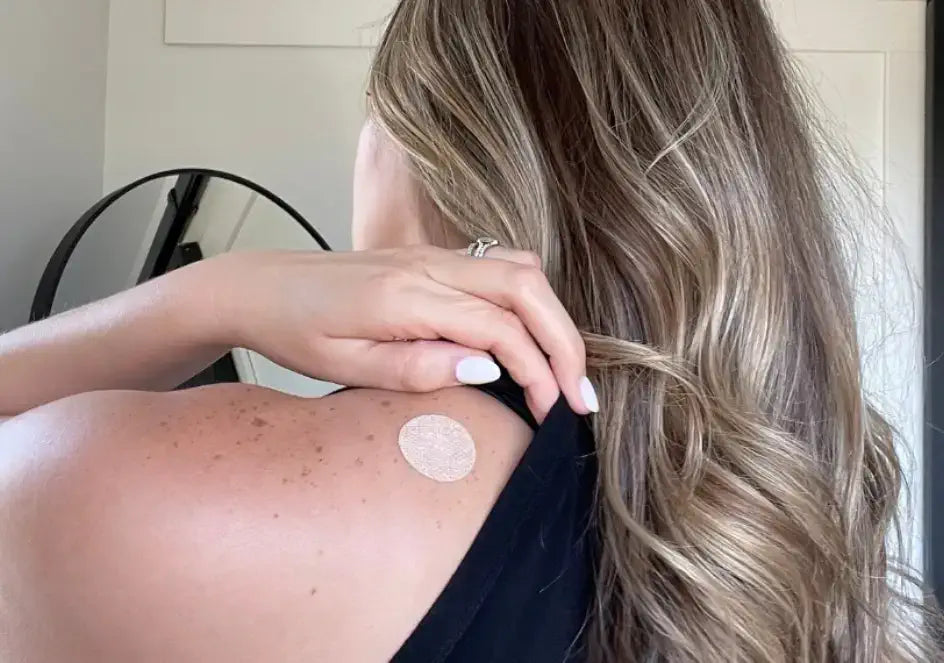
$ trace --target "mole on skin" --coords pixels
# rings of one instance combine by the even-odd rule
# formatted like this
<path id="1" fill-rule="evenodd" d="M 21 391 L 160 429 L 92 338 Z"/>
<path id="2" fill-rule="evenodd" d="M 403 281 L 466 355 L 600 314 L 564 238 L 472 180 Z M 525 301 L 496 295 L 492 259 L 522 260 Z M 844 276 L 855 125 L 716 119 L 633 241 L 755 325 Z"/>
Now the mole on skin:
<path id="1" fill-rule="evenodd" d="M 428 478 L 441 483 L 457 482 L 469 476 L 474 468 L 476 460 L 476 448 L 470 433 L 461 423 L 442 415 L 422 415 L 407 422 L 400 431 L 399 440 L 400 449 L 407 462 L 416 470 Z"/>

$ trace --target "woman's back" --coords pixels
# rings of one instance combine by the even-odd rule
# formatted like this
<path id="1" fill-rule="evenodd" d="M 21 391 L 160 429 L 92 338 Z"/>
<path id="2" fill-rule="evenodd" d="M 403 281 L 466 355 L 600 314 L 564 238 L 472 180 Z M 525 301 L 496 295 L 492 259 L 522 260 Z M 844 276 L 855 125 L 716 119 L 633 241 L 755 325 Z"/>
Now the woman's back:
<path id="1" fill-rule="evenodd" d="M 34 412 L 6 425 L 7 439 L 46 440 L 39 452 L 9 444 L 0 451 L 0 465 L 28 478 L 6 496 L 0 539 L 3 551 L 0 583 L 11 603 L 30 607 L 15 613 L 11 639 L 3 639 L 4 659 L 37 661 L 312 661 L 483 661 L 564 660 L 569 651 L 580 654 L 579 636 L 591 602 L 592 531 L 588 522 L 594 476 L 589 430 L 561 400 L 534 438 L 522 391 L 506 377 L 481 392 L 464 387 L 421 396 L 357 389 L 310 402 L 244 386 L 220 386 L 172 395 L 113 393 L 81 396 Z M 396 444 L 400 427 L 414 416 L 439 412 L 460 422 L 471 432 L 479 452 L 473 474 L 451 485 L 430 480 L 408 465 Z M 65 437 L 48 424 L 65 416 L 75 422 L 75 430 Z"/>

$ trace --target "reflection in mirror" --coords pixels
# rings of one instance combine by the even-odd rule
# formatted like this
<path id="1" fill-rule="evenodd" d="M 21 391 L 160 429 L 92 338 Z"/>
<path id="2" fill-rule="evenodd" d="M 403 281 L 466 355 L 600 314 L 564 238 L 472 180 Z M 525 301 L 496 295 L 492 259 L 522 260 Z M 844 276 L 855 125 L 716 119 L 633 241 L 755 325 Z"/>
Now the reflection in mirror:
<path id="1" fill-rule="evenodd" d="M 270 200 L 238 184 L 215 178 L 209 184 L 202 198 L 199 209 L 184 239 L 183 246 L 198 247 L 201 255 L 207 257 L 231 251 L 266 250 L 320 250 L 315 241 L 301 226 Z M 334 390 L 338 386 L 314 380 L 290 371 L 253 352 L 237 348 L 231 355 L 240 381 L 264 386 L 288 393 L 310 397 L 320 396 Z"/>
<path id="2" fill-rule="evenodd" d="M 103 298 L 138 284 L 147 250 L 154 241 L 157 228 L 168 201 L 168 195 L 176 183 L 177 177 L 167 177 L 144 184 L 127 193 L 102 213 L 79 242 L 67 263 L 53 301 L 52 313 L 57 314 Z"/>
<path id="3" fill-rule="evenodd" d="M 242 184 L 218 177 L 173 175 L 141 184 L 122 196 L 102 212 L 78 243 L 65 265 L 52 304 L 52 313 L 59 313 L 111 295 L 166 272 L 198 261 L 232 251 L 271 250 L 323 251 L 313 235 L 274 201 Z M 253 352 L 238 348 L 184 386 L 236 381 L 258 385 L 305 397 L 317 397 L 333 391 L 338 386 L 308 378 L 288 370 Z"/>

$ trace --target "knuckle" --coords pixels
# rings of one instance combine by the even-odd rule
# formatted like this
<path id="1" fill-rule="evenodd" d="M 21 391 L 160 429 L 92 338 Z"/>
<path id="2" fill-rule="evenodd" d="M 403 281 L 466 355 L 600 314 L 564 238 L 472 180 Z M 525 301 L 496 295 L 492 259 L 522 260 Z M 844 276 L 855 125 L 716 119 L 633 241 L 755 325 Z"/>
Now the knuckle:
<path id="1" fill-rule="evenodd" d="M 538 268 L 531 266 L 519 266 L 513 273 L 511 279 L 511 284 L 515 292 L 526 297 L 532 297 L 545 290 L 548 285 L 546 278 L 542 271 Z"/>
<path id="2" fill-rule="evenodd" d="M 574 335 L 574 341 L 570 344 L 572 349 L 573 354 L 572 358 L 576 366 L 584 367 L 586 363 L 586 345 L 581 335 L 578 333 Z"/>
<path id="3" fill-rule="evenodd" d="M 523 251 L 523 259 L 527 262 L 529 266 L 536 268 L 540 270 L 543 266 L 543 262 L 540 256 L 536 252 L 532 251 Z"/>
<path id="4" fill-rule="evenodd" d="M 403 391 L 408 392 L 420 393 L 430 391 L 433 387 L 430 376 L 425 368 L 421 353 L 411 352 L 405 355 L 399 366 L 397 382 Z"/>
<path id="5" fill-rule="evenodd" d="M 578 332 L 575 336 L 574 346 L 577 358 L 582 364 L 586 361 L 587 349 L 586 343 L 582 335 Z"/>
<path id="6" fill-rule="evenodd" d="M 503 332 L 502 336 L 511 337 L 513 341 L 518 342 L 529 335 L 525 326 L 514 312 L 506 309 L 501 309 L 497 315 L 496 326 Z"/>

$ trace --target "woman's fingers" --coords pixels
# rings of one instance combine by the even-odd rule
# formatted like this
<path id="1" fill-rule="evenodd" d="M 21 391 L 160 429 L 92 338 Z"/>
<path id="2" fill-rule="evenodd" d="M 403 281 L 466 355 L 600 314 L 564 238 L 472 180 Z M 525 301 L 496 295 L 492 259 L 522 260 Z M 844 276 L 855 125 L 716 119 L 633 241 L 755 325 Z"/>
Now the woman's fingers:
<path id="1" fill-rule="evenodd" d="M 394 329 L 393 335 L 416 339 L 444 339 L 462 346 L 490 353 L 507 369 L 510 375 L 525 391 L 533 412 L 539 416 L 547 413 L 559 399 L 561 391 L 548 359 L 518 315 L 514 311 L 497 305 L 482 297 L 467 293 L 439 282 L 428 273 L 429 264 L 411 254 L 408 258 L 409 273 L 420 277 L 419 282 L 403 281 L 403 272 L 394 274 L 388 295 L 380 298 L 384 305 L 373 312 L 381 330 Z M 586 409 L 574 408 L 579 412 Z"/>
<path id="2" fill-rule="evenodd" d="M 467 295 L 451 298 L 445 302 L 430 309 L 431 321 L 441 332 L 443 336 L 461 345 L 489 352 L 506 368 L 511 378 L 525 390 L 532 411 L 540 418 L 546 415 L 558 400 L 561 392 L 556 378 L 547 359 L 525 326 L 514 312 L 497 306 L 477 297 Z"/>
<path id="3" fill-rule="evenodd" d="M 367 340 L 348 339 L 334 341 L 332 352 L 337 356 L 343 356 L 345 360 L 340 373 L 331 376 L 332 380 L 350 386 L 371 387 L 407 392 L 423 393 L 453 386 L 485 384 L 499 380 L 500 369 L 487 352 L 466 347 L 447 341 L 423 341 L 379 342 Z"/>
<path id="4" fill-rule="evenodd" d="M 339 370 L 323 378 L 341 384 L 416 393 L 424 393 L 455 386 L 488 384 L 499 379 L 500 369 L 488 352 L 445 341 L 381 342 L 354 339 L 338 340 L 333 342 L 332 351 L 336 359 L 344 359 L 335 363 Z M 558 398 L 553 376 L 548 372 L 541 386 L 552 385 L 549 391 L 533 387 L 526 389 L 527 404 L 538 422 L 542 422 Z M 515 366 L 515 372 L 523 382 L 534 382 L 533 367 Z"/>
<path id="5" fill-rule="evenodd" d="M 586 376 L 586 352 L 584 342 L 571 318 L 557 297 L 540 268 L 540 260 L 533 253 L 496 247 L 488 251 L 485 259 L 473 259 L 461 254 L 444 255 L 442 260 L 430 260 L 425 266 L 427 273 L 435 280 L 447 286 L 487 300 L 516 314 L 549 358 L 550 366 L 560 387 L 574 410 L 583 413 L 598 411 L 599 406 L 595 391 Z"/>
<path id="6" fill-rule="evenodd" d="M 272 292 L 282 292 L 285 283 L 297 282 L 308 296 L 284 298 L 284 311 L 277 306 L 250 315 L 234 315 L 234 319 L 253 319 L 253 326 L 238 334 L 241 345 L 259 351 L 285 366 L 342 384 L 422 391 L 490 377 L 484 363 L 463 364 L 460 377 L 455 372 L 470 351 L 482 359 L 491 355 L 506 368 L 513 379 L 525 389 L 529 406 L 539 420 L 551 410 L 563 391 L 574 412 L 595 412 L 595 400 L 581 389 L 586 361 L 582 338 L 539 267 L 541 262 L 531 253 L 496 247 L 480 260 L 429 246 L 412 248 L 345 254 L 271 254 L 254 280 L 273 283 Z M 390 342 L 397 338 L 448 342 L 439 344 Z M 311 282 L 325 285 L 316 295 L 305 290 Z"/>

